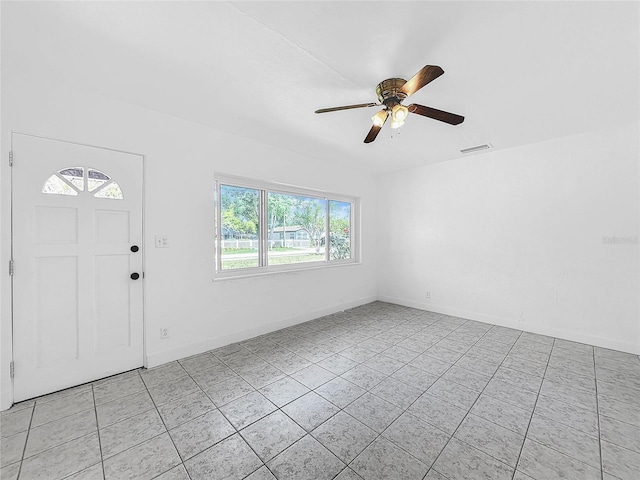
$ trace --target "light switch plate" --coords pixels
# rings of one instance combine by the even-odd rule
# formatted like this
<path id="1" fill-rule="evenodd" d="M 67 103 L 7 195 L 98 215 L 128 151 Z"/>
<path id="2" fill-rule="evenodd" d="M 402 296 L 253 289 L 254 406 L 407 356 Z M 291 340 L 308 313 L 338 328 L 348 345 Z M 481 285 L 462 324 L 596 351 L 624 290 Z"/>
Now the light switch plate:
<path id="1" fill-rule="evenodd" d="M 169 244 L 168 237 L 164 235 L 156 235 L 155 238 L 155 247 L 158 248 L 168 248 Z"/>

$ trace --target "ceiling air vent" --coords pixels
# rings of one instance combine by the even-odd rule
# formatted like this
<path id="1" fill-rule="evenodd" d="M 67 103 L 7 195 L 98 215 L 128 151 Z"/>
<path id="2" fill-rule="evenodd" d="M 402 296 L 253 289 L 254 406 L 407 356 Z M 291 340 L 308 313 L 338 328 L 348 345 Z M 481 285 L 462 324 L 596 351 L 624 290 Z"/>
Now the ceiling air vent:
<path id="1" fill-rule="evenodd" d="M 459 151 L 464 154 L 471 153 L 483 150 L 492 148 L 492 144 L 481 144 L 483 145 L 479 145 L 463 149 Z"/>

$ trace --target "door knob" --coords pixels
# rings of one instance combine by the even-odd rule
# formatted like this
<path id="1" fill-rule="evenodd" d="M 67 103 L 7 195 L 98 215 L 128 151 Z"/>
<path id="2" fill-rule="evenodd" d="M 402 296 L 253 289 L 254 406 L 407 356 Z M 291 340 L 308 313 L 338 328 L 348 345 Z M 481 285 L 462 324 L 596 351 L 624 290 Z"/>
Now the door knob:
<path id="1" fill-rule="evenodd" d="M 130 277 L 132 280 L 136 280 L 140 277 L 139 273 L 134 272 L 134 273 L 131 274 Z"/>
<path id="2" fill-rule="evenodd" d="M 135 253 L 136 252 L 138 252 L 139 248 L 137 245 L 134 245 L 130 247 L 130 250 Z"/>

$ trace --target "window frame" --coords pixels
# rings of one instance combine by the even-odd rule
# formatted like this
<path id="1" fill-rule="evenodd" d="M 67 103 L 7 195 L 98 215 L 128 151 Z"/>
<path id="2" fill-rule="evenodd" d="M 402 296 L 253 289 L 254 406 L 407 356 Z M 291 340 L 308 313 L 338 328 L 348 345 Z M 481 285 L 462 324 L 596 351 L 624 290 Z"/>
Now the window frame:
<path id="1" fill-rule="evenodd" d="M 360 264 L 360 228 L 359 224 L 360 208 L 360 198 L 356 197 L 286 184 L 258 180 L 226 174 L 214 173 L 214 269 L 213 280 L 243 278 L 289 272 L 330 268 L 341 266 Z M 279 265 L 268 265 L 268 232 L 267 221 L 268 197 L 269 193 L 308 197 L 323 200 L 325 204 L 325 249 L 324 260 L 313 261 Z M 258 266 L 225 270 L 221 268 L 222 262 L 222 200 L 221 195 L 222 185 L 257 190 L 259 202 L 258 229 Z M 330 232 L 330 201 L 334 201 L 350 203 L 350 259 L 330 259 L 330 242 L 327 238 Z"/>

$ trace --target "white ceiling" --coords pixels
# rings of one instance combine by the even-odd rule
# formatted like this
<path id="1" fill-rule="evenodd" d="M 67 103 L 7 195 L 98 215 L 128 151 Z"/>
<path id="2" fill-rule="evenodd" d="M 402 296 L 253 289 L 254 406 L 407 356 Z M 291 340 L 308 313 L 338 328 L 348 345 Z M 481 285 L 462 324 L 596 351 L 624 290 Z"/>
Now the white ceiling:
<path id="1" fill-rule="evenodd" d="M 62 81 L 80 89 L 119 99 L 300 153 L 301 161 L 319 159 L 376 173 L 458 158 L 460 149 L 489 142 L 498 150 L 638 120 L 640 77 L 639 2 L 409 2 L 401 1 L 385 2 L 10 2 L 2 1 L 2 67 Z M 464 124 L 453 126 L 413 114 L 394 138 L 388 124 L 372 144 L 363 144 L 376 107 L 315 115 L 317 108 L 376 101 L 375 85 L 387 77 L 409 78 L 426 64 L 441 66 L 446 73 L 415 94 L 408 100 L 466 116 Z"/>

